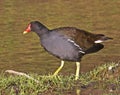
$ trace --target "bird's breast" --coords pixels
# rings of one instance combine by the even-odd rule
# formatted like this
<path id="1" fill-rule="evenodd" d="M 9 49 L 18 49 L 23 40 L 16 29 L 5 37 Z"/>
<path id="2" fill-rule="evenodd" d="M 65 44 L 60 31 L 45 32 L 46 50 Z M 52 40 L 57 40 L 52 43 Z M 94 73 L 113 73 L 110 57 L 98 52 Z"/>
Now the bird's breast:
<path id="1" fill-rule="evenodd" d="M 54 37 L 51 36 L 49 37 L 45 38 L 47 39 L 42 39 L 41 41 L 42 45 L 45 49 L 46 50 L 53 55 L 59 57 L 60 59 L 69 60 L 73 60 L 73 61 L 78 59 L 79 58 L 81 53 L 84 53 L 80 47 L 76 43 L 71 40 L 67 38 L 65 38 L 62 36 L 52 36 Z"/>

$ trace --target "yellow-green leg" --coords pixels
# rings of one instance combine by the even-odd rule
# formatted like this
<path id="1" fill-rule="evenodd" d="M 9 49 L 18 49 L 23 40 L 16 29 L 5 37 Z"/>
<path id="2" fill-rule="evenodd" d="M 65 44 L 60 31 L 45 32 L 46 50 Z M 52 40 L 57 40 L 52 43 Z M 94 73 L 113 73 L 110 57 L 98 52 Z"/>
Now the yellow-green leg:
<path id="1" fill-rule="evenodd" d="M 56 76 L 62 68 L 64 66 L 64 62 L 65 61 L 61 60 L 61 64 L 59 68 L 57 69 L 53 75 L 54 76 Z"/>
<path id="2" fill-rule="evenodd" d="M 79 76 L 80 68 L 80 62 L 76 62 L 76 71 L 75 80 L 78 80 Z"/>

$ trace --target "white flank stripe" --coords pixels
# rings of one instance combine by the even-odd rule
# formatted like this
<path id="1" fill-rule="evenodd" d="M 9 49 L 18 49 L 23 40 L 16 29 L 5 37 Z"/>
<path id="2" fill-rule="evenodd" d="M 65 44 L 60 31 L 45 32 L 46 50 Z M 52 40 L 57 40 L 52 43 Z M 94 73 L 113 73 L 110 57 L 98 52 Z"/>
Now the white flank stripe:
<path id="1" fill-rule="evenodd" d="M 79 52 L 84 54 L 86 52 L 82 51 L 79 51 Z"/>
<path id="2" fill-rule="evenodd" d="M 82 51 L 82 47 L 81 49 L 80 46 L 76 44 L 73 40 L 69 39 L 68 40 L 68 41 L 74 44 L 74 45 L 80 49 L 80 51 L 78 52 L 84 53 L 86 52 Z"/>
<path id="3" fill-rule="evenodd" d="M 102 40 L 98 40 L 93 43 L 99 43 L 104 42 Z"/>

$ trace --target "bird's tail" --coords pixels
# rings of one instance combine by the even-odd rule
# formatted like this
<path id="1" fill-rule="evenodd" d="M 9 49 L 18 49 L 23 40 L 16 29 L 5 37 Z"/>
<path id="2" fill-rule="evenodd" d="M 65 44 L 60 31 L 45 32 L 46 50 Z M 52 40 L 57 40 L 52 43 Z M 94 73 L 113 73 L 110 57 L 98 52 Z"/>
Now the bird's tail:
<path id="1" fill-rule="evenodd" d="M 86 51 L 85 50 L 85 54 L 88 54 L 97 52 L 105 47 L 103 46 L 105 45 L 103 45 L 99 43 L 95 44 Z"/>
<path id="2" fill-rule="evenodd" d="M 114 39 L 110 37 L 106 37 L 105 35 L 101 34 L 97 34 L 96 37 L 96 41 L 95 39 L 94 43 L 99 43 L 103 42 L 107 40 Z"/>

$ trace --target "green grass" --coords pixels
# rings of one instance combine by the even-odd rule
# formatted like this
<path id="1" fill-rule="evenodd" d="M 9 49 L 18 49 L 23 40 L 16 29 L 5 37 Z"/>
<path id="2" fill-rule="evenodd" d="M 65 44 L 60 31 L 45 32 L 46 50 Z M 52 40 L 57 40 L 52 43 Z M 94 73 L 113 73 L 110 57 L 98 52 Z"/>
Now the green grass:
<path id="1" fill-rule="evenodd" d="M 80 91 L 82 89 L 87 89 L 90 87 L 94 88 L 95 89 L 108 89 L 110 94 L 105 94 L 104 92 L 104 95 L 112 95 L 112 93 L 114 93 L 113 95 L 120 89 L 119 84 L 120 86 L 120 76 L 118 73 L 120 70 L 119 63 L 115 63 L 113 62 L 108 64 L 108 63 L 98 67 L 91 71 L 80 75 L 80 77 L 76 82 L 74 79 L 74 75 L 69 76 L 65 76 L 61 75 L 54 77 L 51 76 L 53 75 L 43 75 L 43 76 L 35 74 L 28 74 L 40 82 L 38 83 L 37 83 L 33 80 L 27 78 L 23 76 L 12 75 L 5 73 L 4 72 L 0 74 L 0 87 L 1 95 L 42 95 L 40 94 L 45 95 L 49 93 L 49 95 L 62 95 L 63 92 L 67 94 L 67 92 L 76 90 L 76 93 L 78 93 L 78 87 Z M 113 68 L 112 70 L 108 70 L 108 69 L 111 65 Z M 114 90 L 112 86 L 110 89 L 110 85 L 114 85 Z M 110 91 L 110 90 L 113 90 L 111 94 Z M 106 93 L 108 93 L 107 91 Z"/>

